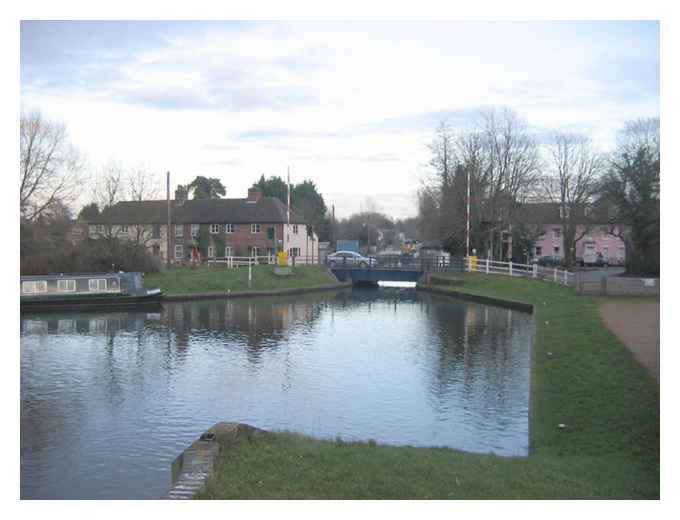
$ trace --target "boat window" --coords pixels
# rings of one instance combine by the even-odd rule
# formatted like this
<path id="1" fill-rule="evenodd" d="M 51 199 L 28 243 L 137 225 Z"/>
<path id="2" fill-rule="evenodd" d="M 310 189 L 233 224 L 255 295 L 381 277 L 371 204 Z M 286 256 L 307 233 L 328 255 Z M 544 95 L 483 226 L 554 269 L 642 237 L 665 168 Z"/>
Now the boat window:
<path id="1" fill-rule="evenodd" d="M 105 279 L 90 279 L 89 282 L 89 289 L 91 292 L 95 292 L 99 291 L 99 292 L 108 290 L 107 289 L 107 280 Z"/>
<path id="2" fill-rule="evenodd" d="M 74 280 L 58 280 L 57 283 L 57 288 L 59 292 L 75 292 L 76 288 L 76 281 Z"/>
<path id="3" fill-rule="evenodd" d="M 29 282 L 22 282 L 22 292 L 27 294 L 38 293 L 47 293 L 47 281 L 31 281 Z"/>

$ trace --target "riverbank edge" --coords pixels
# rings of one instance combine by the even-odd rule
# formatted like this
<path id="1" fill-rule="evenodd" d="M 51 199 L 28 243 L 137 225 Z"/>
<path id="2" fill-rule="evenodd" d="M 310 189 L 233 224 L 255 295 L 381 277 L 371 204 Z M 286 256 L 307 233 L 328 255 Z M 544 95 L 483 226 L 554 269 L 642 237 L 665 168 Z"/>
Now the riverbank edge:
<path id="1" fill-rule="evenodd" d="M 170 489 L 161 499 L 168 500 L 181 500 L 192 499 L 205 485 L 208 480 L 213 477 L 216 465 L 224 450 L 245 439 L 250 440 L 254 437 L 264 435 L 266 431 L 243 423 L 229 422 L 218 422 L 201 435 L 172 462 L 172 485 Z"/>
<path id="2" fill-rule="evenodd" d="M 535 305 L 519 301 L 473 294 L 453 289 L 437 287 L 436 284 L 416 284 L 416 290 L 426 292 L 443 295 L 477 303 L 494 305 L 521 311 L 533 314 Z"/>
<path id="3" fill-rule="evenodd" d="M 284 296 L 309 293 L 343 289 L 351 286 L 352 282 L 339 282 L 334 284 L 328 284 L 320 286 L 315 286 L 294 288 L 265 291 L 244 291 L 224 293 L 225 292 L 201 293 L 171 294 L 163 294 L 161 302 L 175 302 L 203 300 L 263 297 Z"/>

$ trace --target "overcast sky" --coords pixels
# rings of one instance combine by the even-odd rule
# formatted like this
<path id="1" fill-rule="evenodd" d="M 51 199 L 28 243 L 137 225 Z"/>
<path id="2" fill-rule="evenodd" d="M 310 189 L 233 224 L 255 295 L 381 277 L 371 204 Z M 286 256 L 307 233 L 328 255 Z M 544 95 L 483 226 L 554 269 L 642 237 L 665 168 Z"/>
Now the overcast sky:
<path id="1" fill-rule="evenodd" d="M 289 165 L 293 182 L 311 178 L 339 217 L 358 210 L 369 195 L 385 213 L 400 217 L 416 214 L 415 193 L 426 170 L 429 143 L 439 120 L 448 120 L 453 127 L 469 128 L 479 107 L 505 105 L 520 113 L 538 135 L 550 128 L 588 133 L 604 150 L 612 146 L 616 131 L 626 119 L 659 116 L 659 30 L 657 22 L 519 23 L 510 22 L 400 23 L 21 22 L 21 110 L 40 112 L 67 125 L 73 144 L 86 155 L 93 168 L 111 159 L 129 166 L 144 165 L 164 182 L 163 171 L 171 171 L 173 187 L 201 175 L 221 178 L 229 197 L 242 197 L 261 174 L 285 176 Z"/>

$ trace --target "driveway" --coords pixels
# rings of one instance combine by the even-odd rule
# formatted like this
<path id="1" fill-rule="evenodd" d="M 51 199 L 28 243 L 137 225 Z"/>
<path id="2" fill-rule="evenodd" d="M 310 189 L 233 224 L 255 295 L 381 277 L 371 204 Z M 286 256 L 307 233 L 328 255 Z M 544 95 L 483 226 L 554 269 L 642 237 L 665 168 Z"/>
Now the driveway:
<path id="1" fill-rule="evenodd" d="M 644 298 L 601 298 L 599 308 L 604 323 L 626 346 L 632 353 L 639 363 L 649 370 L 658 383 L 660 379 L 660 360 L 659 347 L 660 343 L 659 328 L 659 319 L 660 307 L 658 299 Z"/>
<path id="2" fill-rule="evenodd" d="M 580 276 L 582 280 L 587 281 L 597 281 L 604 277 L 612 276 L 620 274 L 624 272 L 624 267 L 609 267 L 607 268 L 601 268 L 589 269 L 581 271 L 578 271 L 578 276 Z"/>

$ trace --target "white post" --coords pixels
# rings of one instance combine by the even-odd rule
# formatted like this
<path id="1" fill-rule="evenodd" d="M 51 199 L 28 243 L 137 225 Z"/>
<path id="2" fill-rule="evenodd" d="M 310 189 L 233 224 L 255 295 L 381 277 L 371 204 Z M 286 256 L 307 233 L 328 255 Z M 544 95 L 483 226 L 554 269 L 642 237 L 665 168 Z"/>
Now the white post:
<path id="1" fill-rule="evenodd" d="M 568 274 L 567 270 L 565 270 L 563 271 L 564 281 L 564 285 L 568 285 Z"/>
<path id="2" fill-rule="evenodd" d="M 489 274 L 489 259 L 487 255 L 486 262 L 486 274 Z"/>
<path id="3" fill-rule="evenodd" d="M 533 264 L 532 269 L 533 272 L 532 275 L 533 278 L 537 278 L 537 264 Z"/>
<path id="4" fill-rule="evenodd" d="M 251 288 L 252 274 L 252 262 L 249 262 L 248 267 L 249 265 L 248 274 L 248 287 Z"/>
<path id="5" fill-rule="evenodd" d="M 512 261 L 510 261 L 509 264 L 509 274 L 512 278 L 513 274 Z"/>
<path id="6" fill-rule="evenodd" d="M 554 282 L 557 282 L 557 268 L 554 268 Z"/>

